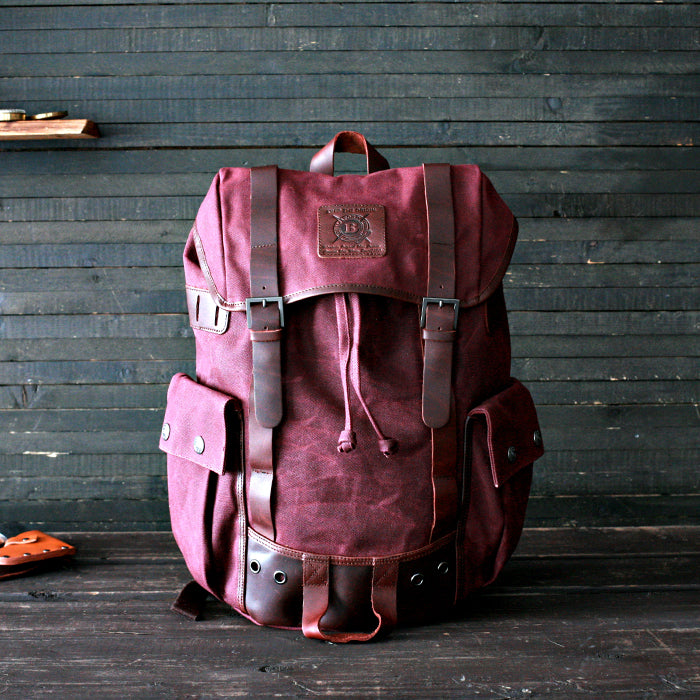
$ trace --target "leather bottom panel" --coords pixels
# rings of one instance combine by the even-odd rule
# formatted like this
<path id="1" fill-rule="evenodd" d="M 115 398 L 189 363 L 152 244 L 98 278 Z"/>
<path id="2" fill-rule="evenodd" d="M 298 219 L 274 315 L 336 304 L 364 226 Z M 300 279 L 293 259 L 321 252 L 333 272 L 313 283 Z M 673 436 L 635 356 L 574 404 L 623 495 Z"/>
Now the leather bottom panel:
<path id="1" fill-rule="evenodd" d="M 455 598 L 456 575 L 454 537 L 449 536 L 426 548 L 392 557 L 364 558 L 331 557 L 329 607 L 321 622 L 323 629 L 334 631 L 363 631 L 373 629 L 378 624 L 372 608 L 372 582 L 373 562 L 391 559 L 398 561 L 397 608 L 399 623 L 423 622 L 434 618 L 451 607 Z M 303 560 L 306 553 L 282 547 L 251 531 L 248 540 L 246 570 L 245 604 L 249 616 L 258 623 L 271 626 L 301 628 L 304 595 L 303 588 Z"/>

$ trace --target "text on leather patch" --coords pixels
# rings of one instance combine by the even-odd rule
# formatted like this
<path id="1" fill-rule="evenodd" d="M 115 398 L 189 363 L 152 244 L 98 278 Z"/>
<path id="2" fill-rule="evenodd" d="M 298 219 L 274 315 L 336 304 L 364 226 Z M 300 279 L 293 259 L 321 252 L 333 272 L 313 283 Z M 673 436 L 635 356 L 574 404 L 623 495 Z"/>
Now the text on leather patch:
<path id="1" fill-rule="evenodd" d="M 318 208 L 318 257 L 343 258 L 383 257 L 386 253 L 385 210 L 382 205 L 325 205 Z"/>

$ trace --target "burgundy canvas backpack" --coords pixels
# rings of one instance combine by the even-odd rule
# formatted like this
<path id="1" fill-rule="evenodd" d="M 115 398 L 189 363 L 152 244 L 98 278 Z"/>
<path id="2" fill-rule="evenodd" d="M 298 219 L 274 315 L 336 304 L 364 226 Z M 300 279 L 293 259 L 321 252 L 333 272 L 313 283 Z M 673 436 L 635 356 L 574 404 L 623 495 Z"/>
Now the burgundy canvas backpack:
<path id="1" fill-rule="evenodd" d="M 177 373 L 170 384 L 160 446 L 167 453 L 169 499 L 173 533 L 195 581 L 184 588 L 174 608 L 196 618 L 206 592 L 227 603 L 256 624 L 303 630 L 305 636 L 339 642 L 368 640 L 400 623 L 433 620 L 473 591 L 493 581 L 516 546 L 522 528 L 534 462 L 544 452 L 535 409 L 528 390 L 510 375 L 510 343 L 502 283 L 516 240 L 518 223 L 478 166 L 434 164 L 394 169 L 359 133 L 341 132 L 312 159 L 310 173 L 269 167 L 221 169 L 198 212 L 184 251 L 187 303 L 196 341 L 196 379 Z M 365 153 L 368 175 L 333 175 L 335 151 Z"/>

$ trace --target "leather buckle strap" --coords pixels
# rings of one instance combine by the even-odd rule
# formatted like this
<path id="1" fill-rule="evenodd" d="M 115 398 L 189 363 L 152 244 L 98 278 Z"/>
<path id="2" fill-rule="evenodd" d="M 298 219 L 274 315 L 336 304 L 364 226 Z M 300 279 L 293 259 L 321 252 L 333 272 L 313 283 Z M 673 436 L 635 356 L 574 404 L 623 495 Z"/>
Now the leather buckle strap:
<path id="1" fill-rule="evenodd" d="M 440 429 L 448 423 L 450 415 L 453 345 L 457 327 L 460 301 L 455 296 L 456 287 L 454 214 L 452 192 L 451 169 L 448 164 L 423 164 L 428 240 L 428 273 L 427 292 L 422 302 L 420 320 L 424 345 L 424 359 L 422 405 L 423 422 L 432 429 Z"/>
<path id="2" fill-rule="evenodd" d="M 459 299 L 428 297 L 424 297 L 422 301 L 420 320 L 420 328 L 424 329 L 426 325 L 427 308 L 429 304 L 436 304 L 441 308 L 446 305 L 451 305 L 454 310 L 453 330 L 457 330 L 460 305 L 460 301 Z"/>
<path id="3" fill-rule="evenodd" d="M 251 305 L 261 303 L 264 309 L 269 304 L 277 304 L 279 311 L 279 327 L 284 328 L 284 316 L 283 299 L 279 296 L 274 297 L 250 297 L 245 300 L 246 309 L 247 323 L 249 329 L 253 327 L 253 317 L 251 313 Z"/>
<path id="4" fill-rule="evenodd" d="M 278 288 L 278 269 L 277 212 L 278 208 L 277 171 L 276 165 L 251 169 L 250 254 L 250 296 L 246 300 L 247 325 L 251 332 L 253 388 L 255 415 L 260 426 L 272 429 L 282 421 L 283 412 L 281 365 L 281 333 L 277 332 L 284 328 L 284 316 L 283 301 Z"/>

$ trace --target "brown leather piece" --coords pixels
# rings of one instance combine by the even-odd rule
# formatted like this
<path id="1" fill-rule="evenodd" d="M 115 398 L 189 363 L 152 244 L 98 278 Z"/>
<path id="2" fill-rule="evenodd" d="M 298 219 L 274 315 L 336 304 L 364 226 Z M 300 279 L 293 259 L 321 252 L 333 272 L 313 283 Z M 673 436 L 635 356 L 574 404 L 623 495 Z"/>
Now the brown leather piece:
<path id="1" fill-rule="evenodd" d="M 362 154 L 366 155 L 367 170 L 368 174 L 382 170 L 386 170 L 390 168 L 388 161 L 369 143 L 363 135 L 352 131 L 343 131 L 335 135 L 333 139 L 313 156 L 310 165 L 310 171 L 327 174 L 334 175 L 334 156 L 336 152 L 344 152 Z"/>
<path id="2" fill-rule="evenodd" d="M 207 597 L 209 595 L 207 591 L 195 581 L 191 581 L 185 585 L 172 605 L 171 610 L 180 614 L 195 622 L 201 619 Z"/>
<path id="3" fill-rule="evenodd" d="M 455 331 L 453 330 L 454 310 L 450 305 L 439 306 L 435 304 L 428 304 L 426 310 L 423 337 L 426 338 L 424 344 L 422 402 L 422 415 L 424 423 L 433 430 L 445 426 L 450 418 L 450 401 L 452 386 L 452 373 Z"/>
<path id="4" fill-rule="evenodd" d="M 274 481 L 273 440 L 273 429 L 260 425 L 255 416 L 254 406 L 251 405 L 248 418 L 248 453 L 251 472 L 248 493 L 249 521 L 252 528 L 271 540 L 275 540 L 274 522 L 272 512 L 272 496 Z"/>
<path id="5" fill-rule="evenodd" d="M 187 286 L 186 291 L 187 302 L 190 324 L 192 328 L 206 331 L 218 334 L 222 334 L 227 330 L 229 317 L 229 311 L 219 306 L 212 297 L 209 291 Z"/>
<path id="6" fill-rule="evenodd" d="M 459 302 L 455 300 L 455 248 L 454 213 L 452 197 L 451 168 L 446 164 L 423 164 L 428 234 L 428 280 L 423 312 L 424 364 L 422 406 L 423 421 L 428 427 L 436 429 L 445 425 L 449 419 L 452 376 L 452 356 Z M 454 300 L 456 305 L 447 302 Z"/>
<path id="7" fill-rule="evenodd" d="M 317 252 L 319 257 L 347 259 L 352 258 L 372 258 L 381 257 L 386 254 L 386 241 L 385 208 L 381 205 L 368 204 L 364 205 L 326 205 L 318 208 L 318 243 Z"/>
<path id="8" fill-rule="evenodd" d="M 400 555 L 377 558 L 333 557 L 291 550 L 266 539 L 249 530 L 245 600 L 248 613 L 256 622 L 273 626 L 302 628 L 306 636 L 336 642 L 365 641 L 388 630 L 399 622 L 411 622 L 433 618 L 450 607 L 455 599 L 455 565 L 454 536 L 448 536 L 421 550 Z"/>
<path id="9" fill-rule="evenodd" d="M 251 182 L 250 243 L 251 247 L 250 270 L 250 298 L 247 310 L 249 328 L 253 331 L 279 331 L 282 327 L 281 309 L 276 300 L 279 294 L 278 284 L 277 199 L 277 169 L 275 165 L 251 169 Z M 256 416 L 259 423 L 266 428 L 273 428 L 281 422 L 283 413 L 281 370 L 281 335 L 275 338 L 268 336 L 264 342 L 252 335 L 253 392 L 255 397 Z"/>
<path id="10" fill-rule="evenodd" d="M 19 534 L 6 540 L 4 544 L 0 549 L 0 579 L 23 575 L 30 572 L 48 561 L 75 555 L 76 551 L 75 547 L 54 537 L 37 530 L 33 530 Z"/>
<path id="11" fill-rule="evenodd" d="M 433 520 L 430 540 L 434 541 L 455 529 L 457 523 L 460 495 L 458 490 L 457 471 L 457 434 L 456 413 L 453 405 L 449 422 L 440 429 L 431 429 L 432 468 L 433 506 Z"/>

